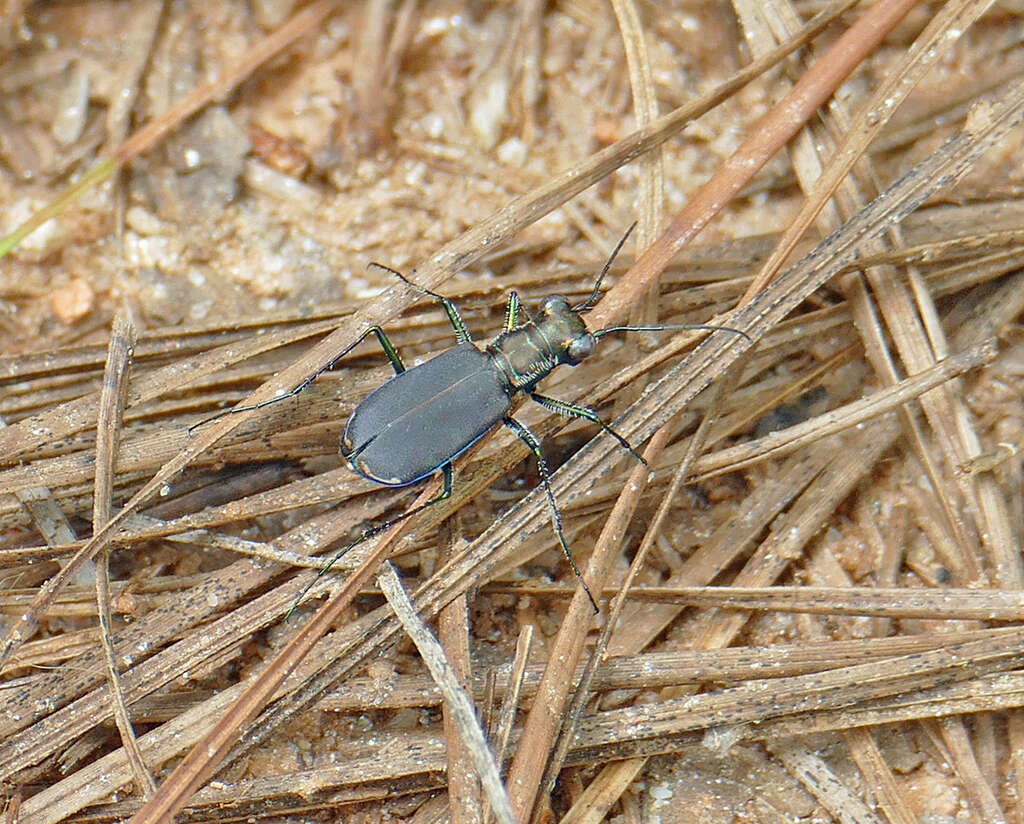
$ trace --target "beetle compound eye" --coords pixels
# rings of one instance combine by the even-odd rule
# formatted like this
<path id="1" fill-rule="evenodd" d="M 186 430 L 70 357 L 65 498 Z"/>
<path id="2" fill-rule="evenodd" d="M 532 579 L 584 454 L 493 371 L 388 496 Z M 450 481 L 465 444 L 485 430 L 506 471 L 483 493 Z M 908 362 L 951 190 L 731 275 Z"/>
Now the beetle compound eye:
<path id="1" fill-rule="evenodd" d="M 594 351 L 596 344 L 594 337 L 590 334 L 585 334 L 573 339 L 567 346 L 567 353 L 572 363 L 578 363 L 591 355 Z"/>
<path id="2" fill-rule="evenodd" d="M 541 304 L 541 311 L 545 314 L 550 315 L 555 314 L 559 315 L 564 314 L 569 311 L 570 307 L 568 300 L 561 296 L 553 296 L 545 298 Z"/>

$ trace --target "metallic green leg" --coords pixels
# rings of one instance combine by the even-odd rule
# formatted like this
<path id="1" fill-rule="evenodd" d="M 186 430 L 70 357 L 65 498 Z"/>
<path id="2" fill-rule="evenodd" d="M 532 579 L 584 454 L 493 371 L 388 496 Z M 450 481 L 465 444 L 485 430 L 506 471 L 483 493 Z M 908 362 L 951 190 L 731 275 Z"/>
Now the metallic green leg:
<path id="1" fill-rule="evenodd" d="M 197 428 L 227 415 L 263 408 L 296 396 L 306 389 L 322 375 L 333 369 L 337 362 L 357 346 L 371 334 L 375 335 L 397 375 L 405 371 L 405 367 L 399 354 L 382 328 L 378 326 L 373 326 L 368 329 L 353 343 L 337 355 L 327 364 L 308 377 L 291 390 L 256 404 L 235 407 L 224 410 L 191 426 L 188 431 L 190 433 Z"/>
<path id="2" fill-rule="evenodd" d="M 472 336 L 461 317 L 457 307 L 452 300 L 425 288 L 407 279 L 403 274 L 392 268 L 372 261 L 371 265 L 393 274 L 409 287 L 422 294 L 430 297 L 441 304 L 455 332 L 459 343 L 472 342 Z"/>
<path id="3" fill-rule="evenodd" d="M 550 483 L 550 472 L 543 453 L 541 442 L 531 430 L 510 416 L 506 416 L 502 421 L 527 444 L 536 457 L 538 469 L 544 487 L 552 517 L 552 522 L 556 536 L 561 545 L 563 552 L 584 590 L 596 613 L 600 612 L 597 604 L 572 554 L 564 534 L 561 516 Z"/>
<path id="4" fill-rule="evenodd" d="M 519 314 L 522 308 L 520 298 L 516 292 L 512 291 L 509 295 L 508 304 L 507 302 L 503 331 L 507 333 L 512 331 L 516 328 Z"/>
<path id="5" fill-rule="evenodd" d="M 589 407 L 582 406 L 540 395 L 536 393 L 530 393 L 530 397 L 536 402 L 547 409 L 563 416 L 584 419 L 595 423 L 619 442 L 621 446 L 640 462 L 646 466 L 646 461 L 632 446 L 627 440 L 602 420 L 595 410 Z"/>

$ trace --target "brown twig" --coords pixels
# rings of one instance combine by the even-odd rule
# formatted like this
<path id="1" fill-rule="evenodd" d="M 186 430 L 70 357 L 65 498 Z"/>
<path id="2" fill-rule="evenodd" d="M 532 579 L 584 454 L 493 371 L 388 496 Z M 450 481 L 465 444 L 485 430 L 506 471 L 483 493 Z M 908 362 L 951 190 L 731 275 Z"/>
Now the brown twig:
<path id="1" fill-rule="evenodd" d="M 472 703 L 451 666 L 441 645 L 426 627 L 405 590 L 393 564 L 385 561 L 378 575 L 378 582 L 406 632 L 412 639 L 432 676 L 444 695 L 446 711 L 453 715 L 463 745 L 474 765 L 491 808 L 500 824 L 516 824 L 516 820 L 493 753 L 487 741 Z"/>
<path id="2" fill-rule="evenodd" d="M 466 748 L 456 716 L 445 706 L 443 721 L 446 743 L 449 808 L 453 824 L 482 824 L 483 816 L 480 781 L 474 768 L 471 755 Z M 438 638 L 444 649 L 453 674 L 465 690 L 472 678 L 467 596 L 463 593 L 442 609 L 438 617 Z M 451 556 L 455 543 L 462 540 L 461 519 L 457 514 L 444 523 L 448 527 L 442 530 L 447 551 L 444 557 Z M 500 769 L 500 755 L 495 755 Z"/>
<path id="3" fill-rule="evenodd" d="M 112 509 L 112 494 L 124 406 L 128 388 L 128 377 L 136 335 L 135 325 L 129 312 L 123 310 L 116 315 L 111 336 L 100 401 L 100 413 L 97 423 L 96 456 L 93 514 L 94 528 L 99 528 L 109 520 Z M 103 551 L 96 560 L 96 592 L 101 642 L 106 659 L 109 690 L 114 718 L 137 785 L 146 798 L 156 792 L 156 783 L 144 762 L 128 712 L 119 674 L 116 654 L 113 648 L 109 572 L 109 552 Z"/>

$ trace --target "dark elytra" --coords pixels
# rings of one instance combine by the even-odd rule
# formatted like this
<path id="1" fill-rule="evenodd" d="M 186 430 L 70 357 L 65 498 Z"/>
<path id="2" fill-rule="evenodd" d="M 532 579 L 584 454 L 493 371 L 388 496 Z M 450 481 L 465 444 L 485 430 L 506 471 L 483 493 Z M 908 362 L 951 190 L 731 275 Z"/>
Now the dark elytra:
<path id="1" fill-rule="evenodd" d="M 400 373 L 373 391 L 350 416 L 341 443 L 341 452 L 359 474 L 382 485 L 401 486 L 411 484 L 435 473 L 441 465 L 457 457 L 501 420 L 511 407 L 511 398 L 486 354 L 467 341 L 419 366 Z"/>

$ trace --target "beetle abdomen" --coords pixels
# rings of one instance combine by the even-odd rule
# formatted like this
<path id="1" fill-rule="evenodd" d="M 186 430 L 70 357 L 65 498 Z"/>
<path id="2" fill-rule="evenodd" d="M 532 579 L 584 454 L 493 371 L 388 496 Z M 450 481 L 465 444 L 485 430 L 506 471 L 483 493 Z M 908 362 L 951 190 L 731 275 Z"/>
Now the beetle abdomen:
<path id="1" fill-rule="evenodd" d="M 348 419 L 340 450 L 356 471 L 369 479 L 385 485 L 400 486 L 413 483 L 434 473 L 440 466 L 459 455 L 503 419 L 511 407 L 511 401 L 500 371 L 492 364 L 490 356 L 469 343 L 463 343 L 422 364 L 397 375 L 368 395 Z"/>

